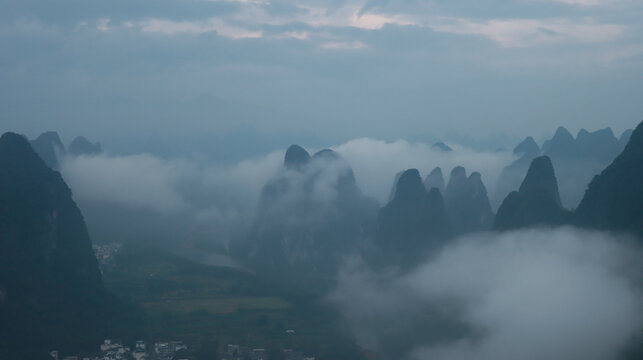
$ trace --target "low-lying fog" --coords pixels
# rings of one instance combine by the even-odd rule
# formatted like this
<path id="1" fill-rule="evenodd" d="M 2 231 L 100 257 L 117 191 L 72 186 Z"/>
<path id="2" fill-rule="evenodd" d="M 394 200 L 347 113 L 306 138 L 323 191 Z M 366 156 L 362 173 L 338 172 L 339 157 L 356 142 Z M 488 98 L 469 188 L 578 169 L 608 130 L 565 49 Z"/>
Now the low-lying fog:
<path id="1" fill-rule="evenodd" d="M 61 172 L 73 191 L 75 199 L 81 204 L 100 202 L 140 210 L 148 210 L 160 213 L 190 213 L 195 220 L 209 220 L 252 215 L 262 188 L 270 178 L 274 176 L 283 163 L 284 149 L 226 167 L 218 167 L 192 159 L 164 159 L 148 154 L 125 156 L 112 156 L 104 154 L 96 156 L 65 157 L 61 163 Z M 456 166 L 464 166 L 469 173 L 475 171 L 480 172 L 489 192 L 493 191 L 494 185 L 503 167 L 510 163 L 514 157 L 508 152 L 479 152 L 452 144 L 453 152 L 441 152 L 424 143 L 412 143 L 402 140 L 388 142 L 366 138 L 359 138 L 331 148 L 339 153 L 353 168 L 358 184 L 364 194 L 376 198 L 382 206 L 387 202 L 396 172 L 410 168 L 417 168 L 424 178 L 434 167 L 441 166 L 448 182 L 448 173 Z"/>
<path id="2" fill-rule="evenodd" d="M 483 233 L 460 238 L 411 273 L 404 275 L 374 273 L 355 261 L 348 265 L 341 274 L 338 288 L 330 295 L 330 300 L 340 307 L 363 346 L 382 351 L 392 357 L 413 359 L 456 360 L 478 359 L 483 360 L 540 359 L 558 360 L 579 359 L 615 359 L 626 344 L 642 340 L 640 334 L 643 322 L 643 311 L 641 250 L 630 244 L 628 239 L 570 228 L 538 229 L 503 233 Z"/>

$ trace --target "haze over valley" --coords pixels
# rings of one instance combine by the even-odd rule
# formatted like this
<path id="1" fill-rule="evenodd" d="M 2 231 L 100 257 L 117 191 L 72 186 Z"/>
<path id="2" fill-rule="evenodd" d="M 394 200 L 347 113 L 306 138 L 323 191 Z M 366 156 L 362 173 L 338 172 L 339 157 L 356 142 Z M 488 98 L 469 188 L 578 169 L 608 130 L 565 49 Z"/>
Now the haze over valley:
<path id="1" fill-rule="evenodd" d="M 7 223 L 9 238 L 49 239 L 62 245 L 75 232 L 83 241 L 70 247 L 79 254 L 61 262 L 76 263 L 81 255 L 86 259 L 66 271 L 85 273 L 97 264 L 87 247 L 91 240 L 100 266 L 96 291 L 74 282 L 61 300 L 67 307 L 60 316 L 72 320 L 79 308 L 97 315 L 74 322 L 89 327 L 82 336 L 53 316 L 44 331 L 58 331 L 78 341 L 44 338 L 28 352 L 20 348 L 24 342 L 2 345 L 7 353 L 37 359 L 49 347 L 92 354 L 90 346 L 105 337 L 121 341 L 177 339 L 188 348 L 181 354 L 195 358 L 259 356 L 288 359 L 293 349 L 319 358 L 454 359 L 552 358 L 627 359 L 639 357 L 640 327 L 643 322 L 641 283 L 641 205 L 639 201 L 643 126 L 639 124 L 635 131 L 627 130 L 617 138 L 609 128 L 570 136 L 564 127 L 539 146 L 530 136 L 509 150 L 480 151 L 452 143 L 392 142 L 362 138 L 320 150 L 295 145 L 226 166 L 201 158 L 165 157 L 151 153 L 123 155 L 104 152 L 102 144 L 78 136 L 66 146 L 57 132 L 47 132 L 31 140 L 12 133 L 3 134 L 6 204 L 24 202 L 16 194 L 33 198 L 29 214 L 53 206 L 44 224 L 45 237 Z M 63 285 L 54 277 L 63 269 L 40 263 L 43 285 L 33 284 L 27 291 L 8 277 L 3 287 L 9 319 L 31 309 L 48 317 L 51 311 L 61 311 L 56 302 L 30 307 L 21 303 L 23 295 L 38 299 L 40 293 Z M 66 210 L 39 198 L 50 180 L 68 185 L 81 213 L 76 225 L 60 223 Z M 41 261 L 35 259 L 22 263 L 8 262 L 5 274 L 29 271 Z M 29 324 L 22 330 L 5 327 L 11 338 L 30 335 Z M 13 257 L 23 243 L 6 242 L 4 255 Z M 28 213 L 14 213 L 9 205 L 5 217 L 28 220 Z M 106 310 L 117 315 L 107 327 L 99 315 Z M 41 248 L 43 259 L 64 256 Z M 269 350 L 254 355 L 244 349 L 258 346 Z M 33 250 L 22 248 L 20 256 L 28 259 Z M 14 182 L 17 176 L 34 179 L 22 184 Z M 160 356 L 158 341 L 149 356 Z M 105 305 L 84 299 L 99 296 Z M 582 200 L 575 200 L 582 183 Z"/>
<path id="2" fill-rule="evenodd" d="M 134 0 L 90 1 L 0 0 L 0 360 L 642 360 L 643 352 L 643 3 L 639 0 L 307 0 Z"/>

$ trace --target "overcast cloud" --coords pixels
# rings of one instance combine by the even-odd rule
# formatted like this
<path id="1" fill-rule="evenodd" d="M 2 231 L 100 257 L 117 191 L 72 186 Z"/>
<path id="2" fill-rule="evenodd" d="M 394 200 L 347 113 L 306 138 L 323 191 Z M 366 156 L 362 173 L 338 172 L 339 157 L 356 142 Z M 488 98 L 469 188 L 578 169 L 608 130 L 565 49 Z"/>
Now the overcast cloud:
<path id="1" fill-rule="evenodd" d="M 257 154 L 284 147 L 298 138 L 314 136 L 321 143 L 340 143 L 359 137 L 451 140 L 465 136 L 489 146 L 506 146 L 522 136 L 552 133 L 557 125 L 567 125 L 573 133 L 581 127 L 593 130 L 610 125 L 618 133 L 640 121 L 643 110 L 640 99 L 643 94 L 643 4 L 634 0 L 592 0 L 394 1 L 378 0 L 254 1 L 148 0 L 97 2 L 65 0 L 59 2 L 0 0 L 0 80 L 1 130 L 19 131 L 33 137 L 46 129 L 98 138 L 118 151 L 116 140 L 162 138 L 179 145 L 194 145 L 195 140 L 215 145 L 228 135 L 250 133 L 266 141 L 245 143 L 246 152 Z M 505 143 L 499 145 L 497 135 L 504 136 Z"/>

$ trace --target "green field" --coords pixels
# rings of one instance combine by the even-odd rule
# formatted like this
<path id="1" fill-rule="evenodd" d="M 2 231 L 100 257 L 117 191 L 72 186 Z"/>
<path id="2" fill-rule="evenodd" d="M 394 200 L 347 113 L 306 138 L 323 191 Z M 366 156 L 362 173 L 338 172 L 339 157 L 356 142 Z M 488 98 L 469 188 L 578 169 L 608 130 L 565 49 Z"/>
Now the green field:
<path id="1" fill-rule="evenodd" d="M 291 305 L 282 298 L 274 297 L 227 297 L 223 298 L 203 298 L 187 299 L 175 298 L 162 301 L 153 301 L 140 303 L 149 312 L 157 314 L 165 312 L 171 312 L 186 313 L 200 311 L 204 311 L 214 314 L 224 314 L 236 312 L 242 310 L 280 310 L 289 308 Z"/>
<path id="2" fill-rule="evenodd" d="M 247 347 L 268 349 L 272 359 L 280 359 L 282 348 L 295 348 L 321 359 L 344 359 L 357 360 L 365 358 L 346 326 L 332 308 L 285 282 L 271 282 L 246 271 L 201 265 L 179 256 L 150 248 L 138 247 L 126 247 L 114 258 L 114 263 L 104 271 L 104 281 L 111 292 L 137 305 L 143 312 L 140 338 L 150 341 L 169 340 L 181 340 L 186 342 L 191 349 L 189 357 L 195 359 L 215 359 L 226 344 L 232 343 Z"/>

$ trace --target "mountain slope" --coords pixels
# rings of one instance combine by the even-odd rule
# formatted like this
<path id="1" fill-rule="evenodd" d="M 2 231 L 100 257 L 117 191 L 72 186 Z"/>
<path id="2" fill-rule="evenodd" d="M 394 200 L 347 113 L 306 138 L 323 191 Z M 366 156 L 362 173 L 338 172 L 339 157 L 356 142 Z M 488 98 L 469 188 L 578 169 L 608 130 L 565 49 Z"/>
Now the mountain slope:
<path id="1" fill-rule="evenodd" d="M 377 229 L 374 243 L 375 247 L 371 262 L 377 267 L 397 266 L 403 269 L 410 269 L 422 261 L 432 251 L 440 247 L 445 241 L 451 237 L 451 229 L 449 225 L 444 202 L 439 190 L 432 188 L 428 193 L 425 189 L 417 169 L 410 169 L 403 172 L 397 181 L 395 194 L 392 200 L 380 210 L 377 221 Z"/>
<path id="2" fill-rule="evenodd" d="M 54 169 L 58 169 L 59 164 L 58 157 L 59 154 L 64 154 L 65 150 L 64 146 L 57 132 L 49 131 L 40 135 L 34 140 L 30 142 L 33 149 L 50 168 Z"/>
<path id="3" fill-rule="evenodd" d="M 318 152 L 311 157 L 304 148 L 294 145 L 287 150 L 284 160 L 284 164 L 275 177 L 264 186 L 254 220 L 245 243 L 234 250 L 238 255 L 246 259 L 250 266 L 265 271 L 295 274 L 303 276 L 324 277 L 332 275 L 337 269 L 344 256 L 356 253 L 361 245 L 363 239 L 367 238 L 370 234 L 378 208 L 376 201 L 363 195 L 358 187 L 352 170 L 348 163 L 335 152 L 327 149 Z"/>
<path id="4" fill-rule="evenodd" d="M 494 215 L 488 198 L 486 189 L 483 183 L 479 172 L 473 172 L 468 178 L 464 168 L 458 165 L 451 173 L 449 183 L 446 189 L 445 200 L 446 207 L 450 222 L 453 230 L 456 235 L 480 231 L 490 230 L 493 224 Z"/>
<path id="5" fill-rule="evenodd" d="M 575 222 L 581 226 L 607 230 L 632 232 L 643 238 L 643 121 L 635 129 L 622 153 L 604 170 L 592 180 L 582 200 L 575 213 Z"/>
<path id="6" fill-rule="evenodd" d="M 75 351 L 92 348 L 116 325 L 118 316 L 114 312 L 120 311 L 116 301 L 106 293 L 81 212 L 72 199 L 71 192 L 59 174 L 50 169 L 32 149 L 25 137 L 12 133 L 6 133 L 0 139 L 0 358 L 19 358 L 23 359 L 44 358 L 48 350 Z"/>
<path id="7" fill-rule="evenodd" d="M 71 142 L 68 148 L 69 152 L 74 156 L 87 155 L 95 155 L 101 153 L 102 150 L 100 142 L 92 143 L 83 136 L 78 136 Z"/>
<path id="8" fill-rule="evenodd" d="M 511 192 L 503 201 L 495 217 L 494 229 L 502 231 L 537 226 L 555 226 L 565 224 L 569 219 L 569 212 L 560 205 L 560 199 L 553 166 L 550 159 L 545 155 L 534 159 L 529 168 L 526 176 L 518 191 Z"/>

